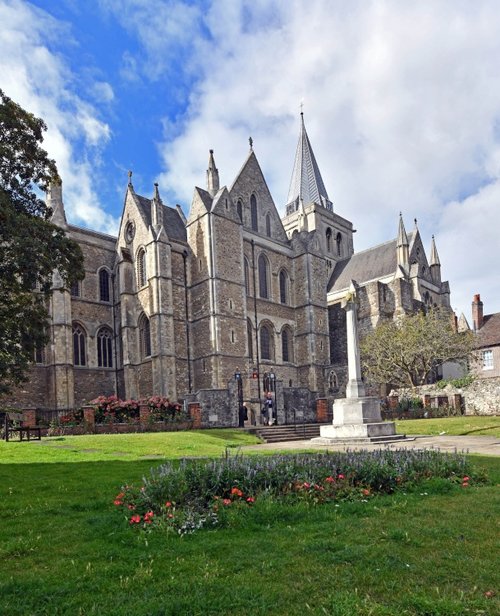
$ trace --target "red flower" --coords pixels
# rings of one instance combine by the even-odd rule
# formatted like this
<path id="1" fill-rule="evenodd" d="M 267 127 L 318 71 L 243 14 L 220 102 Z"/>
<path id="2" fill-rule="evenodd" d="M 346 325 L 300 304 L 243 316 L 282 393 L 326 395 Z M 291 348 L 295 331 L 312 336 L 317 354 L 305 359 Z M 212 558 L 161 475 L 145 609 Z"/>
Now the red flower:
<path id="1" fill-rule="evenodd" d="M 169 501 L 168 500 L 165 504 L 165 507 L 170 508 L 172 505 L 173 504 Z"/>
<path id="2" fill-rule="evenodd" d="M 308 482 L 304 482 L 302 485 L 303 488 L 305 489 L 309 489 L 311 487 L 309 483 Z"/>
<path id="3" fill-rule="evenodd" d="M 336 482 L 335 481 L 335 479 L 331 476 L 330 476 L 325 479 L 325 482 L 330 483 Z"/>
<path id="4" fill-rule="evenodd" d="M 370 490 L 368 489 L 364 489 L 363 488 L 362 493 L 365 496 L 369 496 L 370 494 Z"/>
<path id="5" fill-rule="evenodd" d="M 251 504 L 255 502 L 255 498 L 250 496 L 251 497 L 247 497 L 246 502 L 250 503 Z"/>
<path id="6" fill-rule="evenodd" d="M 463 482 L 467 482 L 471 479 L 467 476 L 464 476 L 463 478 Z"/>
<path id="7" fill-rule="evenodd" d="M 229 499 L 223 499 L 223 504 L 227 506 L 231 505 L 232 501 Z"/>
<path id="8" fill-rule="evenodd" d="M 337 478 L 339 479 L 343 479 L 346 477 L 342 474 L 338 474 Z"/>
<path id="9" fill-rule="evenodd" d="M 144 521 L 149 520 L 154 517 L 154 515 L 153 511 L 148 511 L 144 516 Z"/>
<path id="10" fill-rule="evenodd" d="M 130 524 L 135 524 L 140 523 L 141 519 L 141 516 L 139 515 L 133 515 L 130 519 Z"/>
<path id="11" fill-rule="evenodd" d="M 123 504 L 121 500 L 117 499 L 114 500 L 114 505 L 119 506 Z"/>

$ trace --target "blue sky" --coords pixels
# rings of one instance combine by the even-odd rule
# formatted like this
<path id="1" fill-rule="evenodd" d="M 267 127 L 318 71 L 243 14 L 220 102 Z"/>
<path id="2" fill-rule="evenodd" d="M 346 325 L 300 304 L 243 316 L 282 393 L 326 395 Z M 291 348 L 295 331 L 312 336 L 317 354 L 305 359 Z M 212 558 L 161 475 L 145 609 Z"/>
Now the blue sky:
<path id="1" fill-rule="evenodd" d="M 214 149 L 222 183 L 230 185 L 247 155 L 249 135 L 279 210 L 285 204 L 298 135 L 300 105 L 303 101 L 307 129 L 334 209 L 356 225 L 355 248 L 359 250 L 395 237 L 400 210 L 409 232 L 416 217 L 426 247 L 435 234 L 444 279 L 450 279 L 453 308 L 469 317 L 472 294 L 481 293 L 486 313 L 500 311 L 500 81 L 497 74 L 500 55 L 500 14 L 497 1 L 402 0 L 208 0 L 201 2 L 173 0 L 0 0 L 0 87 L 14 100 L 45 119 L 48 126 L 45 146 L 57 163 L 62 177 L 66 212 L 71 223 L 113 233 L 120 215 L 129 168 L 137 191 L 149 197 L 157 180 L 165 203 L 180 203 L 187 214 L 194 186 L 204 184 L 209 147 Z"/>

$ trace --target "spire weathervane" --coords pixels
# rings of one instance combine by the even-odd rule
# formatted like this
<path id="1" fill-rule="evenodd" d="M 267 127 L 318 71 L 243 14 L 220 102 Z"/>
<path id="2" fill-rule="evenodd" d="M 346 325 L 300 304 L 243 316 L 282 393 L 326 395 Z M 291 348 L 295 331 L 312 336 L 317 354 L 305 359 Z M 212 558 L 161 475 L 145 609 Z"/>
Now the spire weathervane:
<path id="1" fill-rule="evenodd" d="M 250 136 L 248 140 L 249 141 L 250 149 L 251 150 L 253 150 L 253 140 L 251 136 Z"/>

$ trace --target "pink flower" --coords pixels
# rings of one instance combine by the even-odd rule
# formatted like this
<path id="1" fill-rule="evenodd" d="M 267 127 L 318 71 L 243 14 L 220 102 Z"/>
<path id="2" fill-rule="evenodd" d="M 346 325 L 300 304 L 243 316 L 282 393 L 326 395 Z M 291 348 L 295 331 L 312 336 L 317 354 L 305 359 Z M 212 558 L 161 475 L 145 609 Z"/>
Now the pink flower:
<path id="1" fill-rule="evenodd" d="M 467 482 L 471 479 L 467 476 L 464 476 L 462 481 L 465 482 Z"/>
<path id="2" fill-rule="evenodd" d="M 133 515 L 130 519 L 130 524 L 136 524 L 140 523 L 141 519 L 141 516 L 139 515 Z"/>
<path id="3" fill-rule="evenodd" d="M 362 493 L 365 496 L 369 496 L 370 494 L 370 490 L 368 489 L 364 489 L 363 488 Z"/>
<path id="4" fill-rule="evenodd" d="M 247 497 L 246 502 L 250 503 L 251 504 L 255 502 L 255 498 L 250 496 L 251 497 Z"/>
<path id="5" fill-rule="evenodd" d="M 222 501 L 225 506 L 227 506 L 231 505 L 232 501 L 229 499 L 223 499 L 223 501 Z"/>
<path id="6" fill-rule="evenodd" d="M 302 485 L 303 488 L 305 489 L 309 489 L 311 486 L 308 482 L 304 482 Z"/>
<path id="7" fill-rule="evenodd" d="M 340 479 L 345 479 L 345 476 L 342 474 L 338 474 L 337 478 Z"/>
<path id="8" fill-rule="evenodd" d="M 330 483 L 336 482 L 335 481 L 335 479 L 331 476 L 330 476 L 325 479 L 325 482 Z"/>
<path id="9" fill-rule="evenodd" d="M 115 500 L 114 501 L 114 505 L 119 506 L 123 504 L 121 500 L 117 499 Z"/>
<path id="10" fill-rule="evenodd" d="M 170 508 L 172 505 L 173 504 L 169 501 L 168 500 L 165 504 L 165 507 Z"/>
<path id="11" fill-rule="evenodd" d="M 233 487 L 231 490 L 231 495 L 235 495 L 241 497 L 243 496 L 243 492 L 239 489 L 237 487 Z"/>

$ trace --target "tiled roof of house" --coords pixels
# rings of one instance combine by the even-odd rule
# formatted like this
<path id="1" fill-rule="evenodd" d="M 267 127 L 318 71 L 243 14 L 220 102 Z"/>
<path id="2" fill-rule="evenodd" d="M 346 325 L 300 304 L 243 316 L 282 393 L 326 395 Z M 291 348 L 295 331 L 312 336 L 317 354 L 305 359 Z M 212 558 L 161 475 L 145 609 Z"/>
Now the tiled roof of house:
<path id="1" fill-rule="evenodd" d="M 500 345 L 500 312 L 489 315 L 485 315 L 483 319 L 483 324 L 477 334 L 479 347 L 486 347 Z"/>

